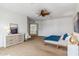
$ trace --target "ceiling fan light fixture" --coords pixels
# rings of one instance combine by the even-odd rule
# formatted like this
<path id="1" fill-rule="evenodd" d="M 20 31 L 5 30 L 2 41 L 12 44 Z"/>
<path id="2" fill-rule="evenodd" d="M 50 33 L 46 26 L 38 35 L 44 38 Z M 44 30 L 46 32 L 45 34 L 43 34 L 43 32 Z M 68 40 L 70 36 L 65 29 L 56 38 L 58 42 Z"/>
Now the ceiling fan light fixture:
<path id="1" fill-rule="evenodd" d="M 44 17 L 50 14 L 51 13 L 46 10 L 46 9 L 42 9 L 40 12 L 40 16 L 43 16 Z"/>

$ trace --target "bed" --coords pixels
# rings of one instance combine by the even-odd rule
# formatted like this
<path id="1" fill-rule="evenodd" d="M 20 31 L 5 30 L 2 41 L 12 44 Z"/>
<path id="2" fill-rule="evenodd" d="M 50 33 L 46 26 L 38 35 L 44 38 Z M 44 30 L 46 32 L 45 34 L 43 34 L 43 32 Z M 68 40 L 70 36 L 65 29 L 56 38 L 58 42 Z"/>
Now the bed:
<path id="1" fill-rule="evenodd" d="M 57 46 L 58 49 L 60 46 L 65 47 L 68 45 L 68 40 L 69 40 L 71 36 L 70 37 L 67 33 L 65 34 L 60 36 L 58 35 L 52 35 L 44 38 L 44 43 L 47 44 L 53 44 Z"/>

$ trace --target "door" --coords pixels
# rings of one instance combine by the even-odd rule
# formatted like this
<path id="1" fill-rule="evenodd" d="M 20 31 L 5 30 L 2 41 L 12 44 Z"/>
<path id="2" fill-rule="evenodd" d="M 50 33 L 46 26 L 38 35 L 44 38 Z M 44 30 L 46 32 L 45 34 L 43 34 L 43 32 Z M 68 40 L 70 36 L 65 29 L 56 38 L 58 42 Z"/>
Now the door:
<path id="1" fill-rule="evenodd" d="M 30 35 L 38 35 L 38 26 L 35 22 L 34 24 L 30 24 Z"/>

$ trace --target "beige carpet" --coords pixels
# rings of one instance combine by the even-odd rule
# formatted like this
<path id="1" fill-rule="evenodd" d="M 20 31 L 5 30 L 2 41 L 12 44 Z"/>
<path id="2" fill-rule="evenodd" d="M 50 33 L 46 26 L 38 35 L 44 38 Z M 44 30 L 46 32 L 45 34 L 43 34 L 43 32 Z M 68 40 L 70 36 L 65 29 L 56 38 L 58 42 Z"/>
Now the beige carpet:
<path id="1" fill-rule="evenodd" d="M 43 40 L 39 39 L 41 38 L 37 38 L 35 39 L 31 39 L 26 41 L 26 42 L 16 45 L 5 48 L 0 48 L 0 55 L 3 56 L 66 56 L 66 53 L 67 51 L 61 48 L 57 49 L 58 48 L 51 46 L 53 45 L 44 45 Z"/>

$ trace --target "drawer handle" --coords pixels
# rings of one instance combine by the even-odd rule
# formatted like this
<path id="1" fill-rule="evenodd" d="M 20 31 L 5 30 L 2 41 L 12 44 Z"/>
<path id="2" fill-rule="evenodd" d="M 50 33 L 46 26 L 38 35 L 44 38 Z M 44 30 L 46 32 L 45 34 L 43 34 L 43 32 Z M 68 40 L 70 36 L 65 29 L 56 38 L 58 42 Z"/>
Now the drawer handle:
<path id="1" fill-rule="evenodd" d="M 12 41 L 14 40 L 9 40 Z"/>
<path id="2" fill-rule="evenodd" d="M 20 39 L 19 41 L 21 41 Z"/>

